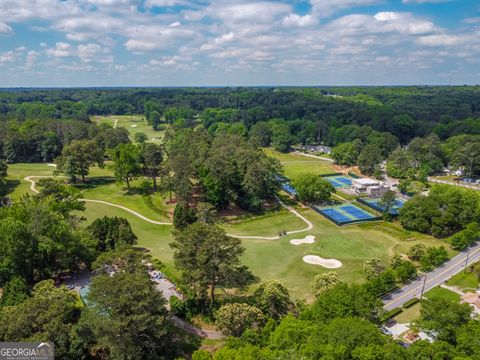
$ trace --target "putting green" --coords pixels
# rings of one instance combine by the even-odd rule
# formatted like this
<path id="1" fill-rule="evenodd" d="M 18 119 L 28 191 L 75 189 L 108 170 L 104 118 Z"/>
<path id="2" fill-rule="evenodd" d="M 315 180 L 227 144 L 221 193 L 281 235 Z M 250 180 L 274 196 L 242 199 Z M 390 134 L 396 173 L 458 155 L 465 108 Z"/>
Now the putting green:
<path id="1" fill-rule="evenodd" d="M 330 270 L 303 262 L 302 258 L 306 255 L 316 255 L 326 259 L 337 259 L 342 262 L 342 267 L 336 270 L 343 281 L 350 283 L 364 281 L 363 265 L 366 260 L 372 257 L 377 257 L 387 261 L 392 255 L 406 253 L 413 244 L 422 243 L 428 246 L 446 245 L 441 241 L 425 235 L 418 236 L 414 234 L 403 235 L 404 231 L 398 224 L 383 225 L 378 223 L 370 229 L 356 225 L 338 227 L 311 209 L 298 207 L 295 209 L 313 224 L 314 228 L 301 234 L 294 234 L 275 240 L 247 239 L 241 240 L 246 250 L 242 260 L 261 281 L 276 279 L 286 285 L 294 297 L 312 300 L 309 285 L 315 275 Z M 103 216 L 119 216 L 127 218 L 138 237 L 138 244 L 151 250 L 151 254 L 169 266 L 173 273 L 172 251 L 168 245 L 172 241 L 171 226 L 151 224 L 121 209 L 102 204 L 86 203 L 86 210 L 83 214 L 88 222 Z M 274 236 L 284 230 L 297 230 L 305 227 L 305 222 L 284 209 L 267 216 L 253 217 L 240 223 L 223 225 L 232 234 L 257 236 L 261 235 Z M 160 215 L 144 205 L 141 195 L 133 193 L 128 195 L 122 187 L 110 181 L 102 182 L 93 182 L 95 186 L 85 189 L 85 197 L 107 201 L 128 207 L 152 219 L 161 219 Z M 30 184 L 23 180 L 25 176 L 38 175 L 51 175 L 53 170 L 45 164 L 9 164 L 9 177 L 10 194 L 14 199 L 29 191 Z M 290 241 L 307 235 L 315 236 L 315 243 L 298 246 L 290 245 Z M 91 174 L 92 179 L 108 177 L 108 170 L 93 168 Z"/>

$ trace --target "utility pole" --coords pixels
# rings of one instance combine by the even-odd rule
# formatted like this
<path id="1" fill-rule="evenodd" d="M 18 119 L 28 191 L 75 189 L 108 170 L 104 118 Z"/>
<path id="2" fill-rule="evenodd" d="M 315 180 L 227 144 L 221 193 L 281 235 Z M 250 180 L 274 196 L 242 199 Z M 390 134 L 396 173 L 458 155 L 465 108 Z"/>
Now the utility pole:
<path id="1" fill-rule="evenodd" d="M 423 296 L 425 288 L 427 277 L 428 273 L 425 273 L 424 280 L 422 287 L 420 298 L 420 302 L 423 298 Z"/>
<path id="2" fill-rule="evenodd" d="M 471 250 L 470 245 L 468 248 L 466 260 L 465 262 L 464 273 L 466 273 L 466 271 L 468 263 L 470 251 Z"/>

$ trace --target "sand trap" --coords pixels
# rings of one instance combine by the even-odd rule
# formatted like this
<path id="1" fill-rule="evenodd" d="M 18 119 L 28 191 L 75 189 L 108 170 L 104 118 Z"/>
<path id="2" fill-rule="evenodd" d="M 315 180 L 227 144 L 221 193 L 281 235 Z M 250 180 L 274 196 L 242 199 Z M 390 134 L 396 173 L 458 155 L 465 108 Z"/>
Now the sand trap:
<path id="1" fill-rule="evenodd" d="M 324 259 L 318 256 L 314 255 L 307 255 L 303 257 L 303 261 L 307 263 L 315 265 L 319 265 L 329 269 L 338 268 L 342 266 L 342 264 L 339 260 L 333 259 Z"/>
<path id="2" fill-rule="evenodd" d="M 139 125 L 134 124 L 130 126 L 133 128 L 134 128 L 138 126 Z"/>
<path id="3" fill-rule="evenodd" d="M 304 237 L 306 238 L 300 239 L 294 239 L 290 240 L 290 243 L 293 245 L 310 244 L 315 242 L 315 236 L 309 235 L 308 235 Z"/>
<path id="4" fill-rule="evenodd" d="M 57 167 L 57 165 L 52 163 L 48 163 L 50 164 L 47 164 L 47 166 L 52 167 Z"/>

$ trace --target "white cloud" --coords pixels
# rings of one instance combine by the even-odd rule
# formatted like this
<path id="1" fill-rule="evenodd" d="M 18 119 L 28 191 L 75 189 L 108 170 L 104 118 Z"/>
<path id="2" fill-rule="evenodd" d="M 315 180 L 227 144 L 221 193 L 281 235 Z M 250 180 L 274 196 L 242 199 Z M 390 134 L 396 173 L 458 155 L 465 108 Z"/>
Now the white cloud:
<path id="1" fill-rule="evenodd" d="M 36 51 L 32 50 L 30 50 L 27 54 L 25 65 L 28 68 L 32 68 L 34 65 L 37 59 L 40 55 L 40 53 Z"/>
<path id="2" fill-rule="evenodd" d="M 337 12 L 347 9 L 358 7 L 378 4 L 383 2 L 383 0 L 310 0 L 312 8 L 312 12 L 317 16 L 321 18 L 328 17 L 332 15 Z"/>
<path id="3" fill-rule="evenodd" d="M 295 14 L 291 14 L 283 18 L 283 25 L 287 26 L 288 27 L 303 27 L 312 26 L 318 24 L 318 20 L 313 17 L 313 16 L 309 14 L 302 16 Z"/>
<path id="4" fill-rule="evenodd" d="M 430 3 L 439 3 L 452 1 L 454 0 L 402 0 L 402 3 L 406 4 L 415 3 L 419 4 Z"/>
<path id="5" fill-rule="evenodd" d="M 466 43 L 470 39 L 466 36 L 461 36 L 445 34 L 440 34 L 436 35 L 423 36 L 418 39 L 418 43 L 425 46 L 435 47 L 454 46 Z"/>
<path id="6" fill-rule="evenodd" d="M 280 16 L 285 15 L 291 12 L 291 6 L 283 3 L 262 1 L 264 2 L 253 2 L 234 4 L 221 4 L 217 5 L 216 2 L 207 9 L 207 14 L 214 18 L 222 20 L 226 25 L 230 23 L 247 23 L 254 24 L 271 23 L 276 18 Z"/>
<path id="7" fill-rule="evenodd" d="M 30 19 L 53 19 L 61 17 L 80 13 L 81 11 L 78 1 L 70 0 L 63 1 L 53 0 L 2 0 L 0 3 L 0 20 L 15 22 L 24 21 Z"/>
<path id="8" fill-rule="evenodd" d="M 0 35 L 9 35 L 13 32 L 11 27 L 5 23 L 1 22 L 0 23 Z"/>
<path id="9" fill-rule="evenodd" d="M 2 65 L 6 63 L 12 62 L 16 59 L 16 55 L 14 51 L 8 51 L 6 52 L 0 53 L 0 65 Z"/>
<path id="10" fill-rule="evenodd" d="M 178 43 L 180 41 L 184 41 L 191 40 L 197 37 L 198 34 L 192 30 L 182 27 L 172 27 L 156 25 L 141 25 L 139 26 L 133 26 L 126 29 L 124 34 L 129 38 L 126 42 L 125 45 L 128 50 L 135 52 L 142 52 L 163 49 Z"/>
<path id="11" fill-rule="evenodd" d="M 57 42 L 54 48 L 50 48 L 46 49 L 46 53 L 48 56 L 60 58 L 72 56 L 71 48 L 72 48 L 70 44 L 69 43 L 61 42 Z"/>

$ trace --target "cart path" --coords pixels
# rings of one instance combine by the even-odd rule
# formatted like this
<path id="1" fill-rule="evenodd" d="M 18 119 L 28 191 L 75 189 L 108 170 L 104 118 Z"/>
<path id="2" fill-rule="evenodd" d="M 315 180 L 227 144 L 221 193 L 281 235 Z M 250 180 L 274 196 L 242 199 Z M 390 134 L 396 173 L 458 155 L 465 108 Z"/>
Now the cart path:
<path id="1" fill-rule="evenodd" d="M 162 222 L 150 219 L 139 213 L 138 212 L 123 206 L 100 200 L 82 198 L 78 200 L 93 203 L 97 203 L 106 205 L 118 208 L 128 212 L 133 215 L 147 222 L 157 225 L 173 225 L 173 222 Z M 286 234 L 288 235 L 300 233 L 308 231 L 313 228 L 313 224 L 296 210 L 282 202 L 279 198 L 277 198 L 278 202 L 285 208 L 293 214 L 302 220 L 308 226 L 304 228 L 299 230 L 287 231 Z M 271 240 L 277 240 L 281 238 L 279 235 L 271 237 L 259 236 L 244 236 L 232 234 L 227 234 L 228 236 L 243 239 Z M 31 175 L 24 178 L 24 180 L 30 183 L 30 190 L 35 193 L 40 193 L 36 188 L 36 183 L 34 179 L 39 178 L 52 178 L 52 176 L 35 176 Z"/>
<path id="2" fill-rule="evenodd" d="M 172 225 L 172 222 L 163 222 L 157 221 L 150 219 L 135 211 L 126 207 L 108 202 L 100 200 L 82 198 L 78 200 L 87 202 L 96 203 L 102 204 L 118 208 L 128 212 L 133 215 L 143 220 L 156 225 Z M 36 183 L 34 178 L 50 178 L 53 176 L 28 176 L 23 179 L 31 183 L 30 190 L 35 193 L 40 192 L 36 188 Z"/>

